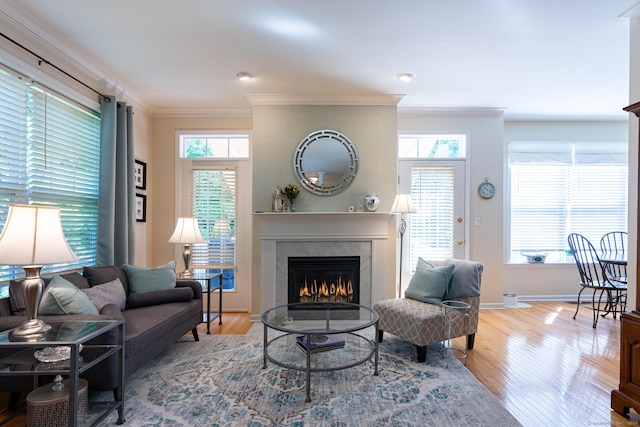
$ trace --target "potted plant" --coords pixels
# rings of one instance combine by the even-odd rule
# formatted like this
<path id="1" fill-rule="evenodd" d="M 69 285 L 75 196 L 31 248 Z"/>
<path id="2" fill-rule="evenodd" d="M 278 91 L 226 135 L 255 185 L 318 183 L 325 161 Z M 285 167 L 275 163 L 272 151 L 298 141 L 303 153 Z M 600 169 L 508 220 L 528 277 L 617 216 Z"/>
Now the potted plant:
<path id="1" fill-rule="evenodd" d="M 294 204 L 295 200 L 298 196 L 300 191 L 298 186 L 294 184 L 290 184 L 284 187 L 284 189 L 285 196 L 286 196 L 289 202 L 289 210 L 292 212 L 296 211 L 295 210 Z"/>

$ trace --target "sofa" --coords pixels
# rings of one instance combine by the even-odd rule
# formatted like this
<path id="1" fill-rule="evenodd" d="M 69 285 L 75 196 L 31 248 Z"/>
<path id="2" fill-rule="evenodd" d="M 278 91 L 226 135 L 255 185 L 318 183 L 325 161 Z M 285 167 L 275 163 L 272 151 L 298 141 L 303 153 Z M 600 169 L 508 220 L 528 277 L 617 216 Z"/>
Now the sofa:
<path id="1" fill-rule="evenodd" d="M 472 349 L 478 325 L 481 279 L 484 264 L 472 261 L 453 259 L 429 263 L 420 259 L 404 297 L 384 300 L 374 304 L 373 309 L 379 316 L 378 342 L 382 342 L 385 331 L 415 345 L 417 353 L 417 360 L 421 363 L 426 360 L 426 349 L 428 345 L 466 335 L 468 349 Z M 447 300 L 460 301 L 469 304 L 468 317 L 459 316 L 452 320 L 450 332 L 441 302 Z"/>
<path id="2" fill-rule="evenodd" d="M 198 341 L 197 325 L 202 322 L 202 288 L 199 281 L 176 279 L 175 270 L 168 265 L 173 278 L 172 284 L 155 287 L 153 280 L 149 289 L 133 289 L 141 283 L 140 277 L 154 279 L 153 273 L 162 274 L 162 281 L 171 282 L 164 268 L 160 273 L 153 269 L 145 269 L 131 266 L 85 267 L 82 273 L 70 273 L 45 279 L 45 287 L 38 317 L 44 321 L 124 319 L 125 325 L 125 378 L 143 366 L 187 333 L 191 332 L 194 339 Z M 9 298 L 0 299 L 0 332 L 19 326 L 26 318 L 26 309 L 18 281 L 11 281 Z M 118 376 L 117 355 L 114 355 L 87 371 L 80 376 L 87 379 L 91 390 L 116 390 Z M 61 289 L 67 292 L 76 292 L 70 300 L 79 301 L 89 297 L 89 306 L 92 302 L 95 307 L 83 309 L 65 307 L 45 310 L 45 306 L 51 300 L 50 296 Z M 16 377 L 7 382 L 5 376 L 0 383 L 0 391 L 18 392 L 31 390 L 34 385 L 31 377 Z M 117 331 L 113 330 L 111 334 L 104 334 L 90 343 L 101 344 L 117 344 Z M 64 288 L 54 287 L 53 283 L 64 283 Z M 5 350 L 0 357 L 10 354 L 10 350 Z M 63 312 L 55 313 L 60 308 Z M 18 397 L 13 394 L 12 400 Z"/>

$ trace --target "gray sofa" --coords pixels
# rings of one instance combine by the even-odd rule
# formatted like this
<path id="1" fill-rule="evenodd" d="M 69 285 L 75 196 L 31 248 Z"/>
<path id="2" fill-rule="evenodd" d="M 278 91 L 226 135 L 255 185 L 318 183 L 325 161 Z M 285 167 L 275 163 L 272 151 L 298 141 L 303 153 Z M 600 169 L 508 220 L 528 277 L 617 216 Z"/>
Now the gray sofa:
<path id="1" fill-rule="evenodd" d="M 126 297 L 126 307 L 123 311 L 111 302 L 101 308 L 99 315 L 42 315 L 38 317 L 45 321 L 64 320 L 111 319 L 123 319 L 125 323 L 125 377 L 129 376 L 190 331 L 197 342 L 198 340 L 197 325 L 202 322 L 202 287 L 198 281 L 177 279 L 175 288 L 143 293 L 131 293 L 127 273 L 121 265 L 111 267 L 85 267 L 83 274 L 71 273 L 60 276 L 82 290 L 119 279 L 124 289 Z M 19 325 L 26 319 L 19 282 L 10 282 L 10 298 L 0 299 L 0 331 L 5 331 Z M 87 379 L 91 390 L 113 390 L 117 385 L 117 358 L 113 356 L 84 373 L 81 377 Z M 7 376 L 0 383 L 0 391 L 20 392 L 33 389 L 33 380 L 28 377 L 18 377 L 6 382 Z M 111 334 L 106 334 L 96 339 L 95 343 L 117 343 L 117 330 Z M 0 358 L 9 353 L 4 350 L 4 355 L 0 351 Z"/>

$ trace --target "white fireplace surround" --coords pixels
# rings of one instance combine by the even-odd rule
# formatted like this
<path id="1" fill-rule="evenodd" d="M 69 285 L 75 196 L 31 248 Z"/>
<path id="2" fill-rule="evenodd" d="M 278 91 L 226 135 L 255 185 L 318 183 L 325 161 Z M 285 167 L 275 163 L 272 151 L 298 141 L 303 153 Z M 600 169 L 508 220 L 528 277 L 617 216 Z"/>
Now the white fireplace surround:
<path id="1" fill-rule="evenodd" d="M 384 299 L 384 292 L 386 272 L 386 258 L 390 213 L 307 213 L 297 212 L 295 213 L 256 213 L 260 224 L 261 254 L 261 312 L 287 303 L 288 271 L 288 256 L 360 256 L 360 304 L 370 307 L 376 302 Z"/>

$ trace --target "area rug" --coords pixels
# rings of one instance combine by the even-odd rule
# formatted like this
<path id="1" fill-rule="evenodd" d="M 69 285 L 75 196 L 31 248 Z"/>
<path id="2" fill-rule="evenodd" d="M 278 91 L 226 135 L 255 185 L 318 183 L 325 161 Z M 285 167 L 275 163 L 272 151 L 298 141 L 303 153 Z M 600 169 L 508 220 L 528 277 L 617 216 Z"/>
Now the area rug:
<path id="1" fill-rule="evenodd" d="M 386 335 L 379 349 L 379 376 L 373 376 L 374 366 L 372 361 L 344 370 L 311 374 L 311 403 L 305 402 L 305 374 L 268 363 L 263 370 L 262 324 L 255 324 L 248 335 L 201 335 L 200 343 L 186 337 L 127 379 L 125 398 L 126 426 L 245 426 L 249 427 L 278 426 L 305 427 L 309 426 L 348 427 L 400 426 L 404 427 L 441 426 L 519 426 L 518 422 L 484 386 L 456 359 L 444 359 L 439 346 L 428 347 L 426 363 L 416 363 L 415 347 L 391 335 Z M 113 413 L 102 425 L 116 425 L 117 417 Z"/>

